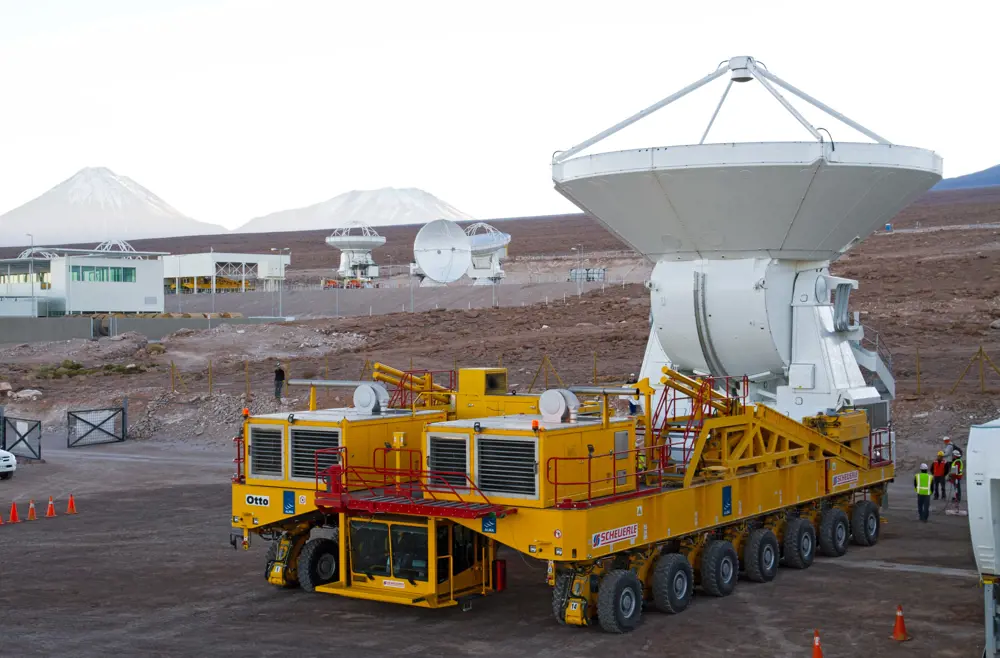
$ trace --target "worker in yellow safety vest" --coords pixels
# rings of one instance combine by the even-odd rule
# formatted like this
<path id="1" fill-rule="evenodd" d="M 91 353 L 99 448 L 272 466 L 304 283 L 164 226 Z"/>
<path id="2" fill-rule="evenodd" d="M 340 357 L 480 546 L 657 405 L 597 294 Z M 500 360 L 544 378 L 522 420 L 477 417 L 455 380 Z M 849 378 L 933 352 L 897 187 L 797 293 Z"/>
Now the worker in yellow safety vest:
<path id="1" fill-rule="evenodd" d="M 916 474 L 914 480 L 915 489 L 917 494 L 918 512 L 920 521 L 927 522 L 929 517 L 930 500 L 932 485 L 932 477 L 926 463 L 922 463 L 920 467 L 920 473 Z"/>
<path id="2" fill-rule="evenodd" d="M 954 457 L 949 475 L 954 485 L 955 491 L 953 502 L 961 502 L 962 488 L 962 483 L 964 476 L 964 462 L 961 451 L 956 448 L 953 453 Z"/>

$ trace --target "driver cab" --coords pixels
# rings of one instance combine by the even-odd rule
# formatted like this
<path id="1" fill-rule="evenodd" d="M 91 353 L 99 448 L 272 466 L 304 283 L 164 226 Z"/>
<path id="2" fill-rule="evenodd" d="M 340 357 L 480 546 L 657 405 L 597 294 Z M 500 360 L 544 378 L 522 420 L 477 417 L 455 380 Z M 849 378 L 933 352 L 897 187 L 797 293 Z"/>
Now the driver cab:
<path id="1" fill-rule="evenodd" d="M 444 519 L 381 515 L 376 518 L 353 518 L 346 524 L 348 569 L 340 581 L 316 589 L 335 589 L 339 593 L 380 600 L 401 600 L 412 605 L 439 607 L 454 605 L 461 599 L 484 594 L 494 590 L 491 566 L 495 556 L 495 546 L 493 542 L 475 531 Z"/>

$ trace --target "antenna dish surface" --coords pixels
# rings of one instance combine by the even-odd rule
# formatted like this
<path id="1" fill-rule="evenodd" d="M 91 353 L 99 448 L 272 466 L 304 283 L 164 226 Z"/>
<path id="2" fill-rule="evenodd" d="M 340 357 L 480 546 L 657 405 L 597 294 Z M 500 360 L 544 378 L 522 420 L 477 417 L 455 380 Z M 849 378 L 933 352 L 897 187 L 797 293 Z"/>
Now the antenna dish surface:
<path id="1" fill-rule="evenodd" d="M 457 223 L 446 219 L 438 219 L 430 222 L 421 228 L 414 241 L 414 257 L 418 266 L 428 278 L 439 283 L 449 283 L 457 280 L 464 275 L 472 263 L 472 241 Z"/>
<path id="2" fill-rule="evenodd" d="M 773 258 L 796 260 L 834 260 L 858 239 L 864 239 L 942 178 L 942 158 L 930 150 L 894 145 L 775 76 L 749 57 L 738 57 L 697 82 L 554 158 L 551 172 L 556 189 L 638 251 L 655 261 L 664 258 L 676 261 L 700 259 Z M 699 144 L 638 149 L 578 156 L 589 147 L 728 72 L 736 83 L 757 79 L 816 140 L 811 142 L 703 143 L 730 90 L 728 86 Z M 874 140 L 875 144 L 833 141 L 806 120 L 776 91 L 779 86 Z"/>
<path id="3" fill-rule="evenodd" d="M 386 244 L 386 237 L 380 235 L 370 226 L 361 222 L 353 222 L 337 228 L 324 240 L 328 246 L 345 251 L 370 251 Z"/>

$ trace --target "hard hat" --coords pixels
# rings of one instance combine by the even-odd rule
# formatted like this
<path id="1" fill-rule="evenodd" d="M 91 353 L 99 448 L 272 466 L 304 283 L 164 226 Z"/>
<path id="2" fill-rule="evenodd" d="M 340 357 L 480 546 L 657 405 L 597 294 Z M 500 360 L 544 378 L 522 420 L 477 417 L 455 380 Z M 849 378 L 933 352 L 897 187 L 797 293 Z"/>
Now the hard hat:
<path id="1" fill-rule="evenodd" d="M 944 452 L 942 451 L 938 451 L 937 454 L 938 457 L 942 457 L 944 456 Z"/>
<path id="2" fill-rule="evenodd" d="M 950 438 L 948 436 L 944 436 L 946 437 L 943 437 L 943 441 L 947 443 L 950 442 Z"/>
<path id="3" fill-rule="evenodd" d="M 953 455 L 956 457 L 961 457 L 962 455 L 961 449 L 955 448 L 953 452 Z"/>
<path id="4" fill-rule="evenodd" d="M 923 470 L 928 470 L 928 466 L 925 462 L 920 465 L 920 469 Z"/>

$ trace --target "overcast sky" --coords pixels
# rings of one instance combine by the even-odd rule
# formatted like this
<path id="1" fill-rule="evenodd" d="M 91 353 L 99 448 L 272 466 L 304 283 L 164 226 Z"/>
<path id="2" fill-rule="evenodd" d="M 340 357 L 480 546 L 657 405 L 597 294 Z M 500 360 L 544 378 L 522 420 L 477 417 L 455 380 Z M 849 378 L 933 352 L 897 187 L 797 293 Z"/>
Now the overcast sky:
<path id="1" fill-rule="evenodd" d="M 1000 163 L 995 77 L 1000 1 L 904 2 L 748 2 L 512 1 L 505 2 L 261 0 L 0 0 L 0 214 L 29 200 L 86 166 L 104 166 L 134 179 L 192 218 L 234 227 L 257 215 L 318 202 L 352 189 L 417 186 L 480 218 L 564 212 L 575 209 L 551 188 L 551 152 L 567 148 L 712 71 L 721 60 L 737 55 L 754 55 L 772 71 L 894 143 L 930 148 L 944 156 L 945 176 L 961 175 Z M 755 82 L 734 87 L 709 140 L 811 139 L 808 134 Z M 718 81 L 603 143 L 596 150 L 697 142 L 725 84 Z M 804 113 L 842 141 L 860 138 L 850 129 L 814 111 Z"/>

